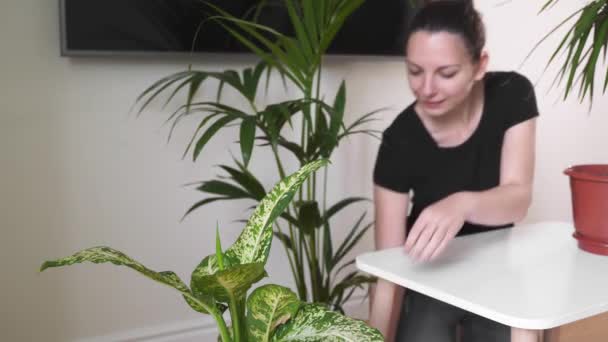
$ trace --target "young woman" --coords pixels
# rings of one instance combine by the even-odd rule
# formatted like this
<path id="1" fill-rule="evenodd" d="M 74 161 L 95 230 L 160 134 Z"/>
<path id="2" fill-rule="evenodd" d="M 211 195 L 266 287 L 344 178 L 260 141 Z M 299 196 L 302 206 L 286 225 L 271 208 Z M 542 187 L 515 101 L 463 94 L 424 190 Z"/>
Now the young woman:
<path id="1" fill-rule="evenodd" d="M 403 246 L 410 257 L 419 262 L 430 261 L 440 256 L 455 236 L 477 233 L 507 227 L 524 218 L 530 205 L 534 164 L 536 101 L 532 85 L 525 77 L 514 72 L 486 72 L 489 57 L 484 50 L 485 32 L 479 13 L 473 8 L 472 1 L 429 1 L 421 8 L 411 21 L 405 44 L 408 81 L 416 100 L 400 114 L 384 132 L 374 171 L 374 196 L 376 220 L 375 237 L 377 249 Z M 420 342 L 450 342 L 456 340 L 457 329 L 461 332 L 464 342 L 491 341 L 510 341 L 510 328 L 380 279 L 372 297 L 370 324 L 378 328 L 385 336 L 387 341 Z M 413 205 L 408 216 L 410 201 Z"/>

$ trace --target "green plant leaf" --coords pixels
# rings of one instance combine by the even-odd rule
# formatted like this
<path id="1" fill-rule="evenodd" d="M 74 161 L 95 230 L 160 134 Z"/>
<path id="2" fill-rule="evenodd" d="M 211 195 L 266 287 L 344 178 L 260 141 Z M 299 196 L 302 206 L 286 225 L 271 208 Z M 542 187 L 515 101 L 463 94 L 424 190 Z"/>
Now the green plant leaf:
<path id="1" fill-rule="evenodd" d="M 286 287 L 275 285 L 266 285 L 256 289 L 249 297 L 247 301 L 247 322 L 249 341 L 254 342 L 265 342 L 269 341 L 275 329 L 280 325 L 285 323 L 296 314 L 301 304 L 296 294 Z"/>
<path id="2" fill-rule="evenodd" d="M 313 172 L 322 166 L 326 165 L 329 161 L 323 159 L 308 164 L 304 166 L 299 170 L 278 183 L 268 195 L 262 200 L 249 220 L 245 228 L 241 233 L 237 240 L 225 253 L 242 264 L 253 263 L 265 263 L 267 259 L 272 239 L 272 227 L 276 219 L 285 209 L 291 201 L 297 190 L 308 176 Z"/>
<path id="3" fill-rule="evenodd" d="M 247 166 L 252 154 L 254 143 L 256 127 L 256 122 L 254 117 L 242 120 L 240 131 L 240 143 L 242 156 L 245 167 Z"/>
<path id="4" fill-rule="evenodd" d="M 371 223 L 367 225 L 362 229 L 358 232 L 360 226 L 362 222 L 365 217 L 366 213 L 363 213 L 360 217 L 351 230 L 345 239 L 339 247 L 336 252 L 332 260 L 331 265 L 331 269 L 340 262 L 343 257 L 347 255 L 347 254 L 369 229 L 373 224 Z"/>
<path id="5" fill-rule="evenodd" d="M 203 148 L 207 143 L 220 129 L 224 127 L 235 119 L 234 117 L 224 116 L 212 124 L 196 143 L 195 148 L 193 154 L 193 161 L 196 161 Z"/>
<path id="6" fill-rule="evenodd" d="M 272 341 L 277 342 L 289 341 L 294 342 L 342 342 L 355 341 L 360 342 L 385 341 L 379 330 L 370 327 L 362 321 L 350 318 L 326 309 L 320 305 L 310 304 L 305 304 L 300 309 L 294 318 L 278 328 L 273 336 Z"/>
<path id="7" fill-rule="evenodd" d="M 196 295 L 201 294 L 213 298 L 218 302 L 227 303 L 233 298 L 240 298 L 244 296 L 251 286 L 263 278 L 267 276 L 263 263 L 239 264 L 228 266 L 223 270 L 219 270 L 219 265 L 215 261 L 215 272 L 210 274 L 208 268 L 197 268 L 192 274 L 191 284 L 192 290 Z M 212 257 L 217 260 L 215 256 Z"/>
<path id="8" fill-rule="evenodd" d="M 342 27 L 346 19 L 363 4 L 364 0 L 342 0 L 336 2 L 336 6 L 334 11 L 330 15 L 331 20 L 328 24 L 324 31 L 320 41 L 319 54 L 324 54 L 327 49 L 333 41 L 336 35 Z"/>
<path id="9" fill-rule="evenodd" d="M 183 216 L 181 220 L 182 220 L 188 215 L 195 210 L 209 203 L 211 203 L 220 200 L 229 200 L 234 198 L 224 197 L 213 197 L 211 198 L 206 198 L 202 200 L 197 202 L 189 208 Z"/>
<path id="10" fill-rule="evenodd" d="M 125 266 L 138 272 L 149 278 L 178 290 L 184 297 L 190 306 L 197 311 L 207 313 L 217 310 L 215 307 L 215 302 L 211 297 L 202 295 L 198 296 L 194 295 L 178 276 L 173 272 L 169 271 L 157 272 L 150 269 L 121 252 L 109 247 L 101 246 L 86 249 L 78 252 L 71 256 L 55 260 L 44 262 L 40 269 L 41 272 L 48 268 L 67 266 L 88 261 L 96 264 L 105 263 L 110 263 L 121 266 Z"/>
<path id="11" fill-rule="evenodd" d="M 215 180 L 205 181 L 202 185 L 197 188 L 199 191 L 218 195 L 222 195 L 232 199 L 243 198 L 248 198 L 252 197 L 245 191 L 229 183 L 221 181 Z"/>
<path id="12" fill-rule="evenodd" d="M 136 100 L 136 104 L 142 101 L 149 95 L 142 105 L 140 107 L 138 114 L 142 113 L 153 100 L 161 93 L 170 86 L 178 81 L 191 75 L 191 71 L 183 71 L 168 76 L 161 79 L 156 82 L 152 85 L 146 89 L 138 96 Z M 148 94 L 153 93 L 150 95 Z"/>
<path id="13" fill-rule="evenodd" d="M 307 234 L 312 234 L 316 228 L 321 226 L 322 222 L 318 205 L 317 201 L 304 201 L 296 204 L 298 208 L 298 217 L 299 227 Z"/>
<path id="14" fill-rule="evenodd" d="M 358 202 L 365 201 L 370 201 L 370 199 L 362 197 L 349 197 L 338 202 L 333 205 L 327 210 L 323 216 L 323 222 L 329 222 L 330 219 L 341 210 L 350 205 Z"/>
<path id="15" fill-rule="evenodd" d="M 224 270 L 225 268 L 223 258 L 223 253 L 221 245 L 221 241 L 219 233 L 219 225 L 216 225 L 216 256 L 218 263 L 219 270 Z"/>
<path id="16" fill-rule="evenodd" d="M 228 173 L 229 173 L 230 177 L 244 189 L 246 189 L 250 196 L 257 201 L 259 201 L 265 197 L 266 192 L 261 182 L 242 165 L 239 164 L 240 171 L 231 167 L 224 165 L 219 166 Z"/>
<path id="17" fill-rule="evenodd" d="M 346 296 L 344 296 L 345 291 L 349 289 L 354 290 L 354 288 L 358 288 L 363 289 L 363 285 L 372 283 L 376 281 L 375 277 L 362 274 L 357 271 L 353 271 L 346 276 L 337 284 L 333 288 L 330 297 L 330 301 L 334 302 L 335 305 L 341 305 L 349 299 L 353 291 L 352 291 Z"/>
<path id="18" fill-rule="evenodd" d="M 290 237 L 284 233 L 278 231 L 274 231 L 273 233 L 275 237 L 276 237 L 284 244 L 287 249 L 292 250 L 293 248 L 293 244 Z"/>

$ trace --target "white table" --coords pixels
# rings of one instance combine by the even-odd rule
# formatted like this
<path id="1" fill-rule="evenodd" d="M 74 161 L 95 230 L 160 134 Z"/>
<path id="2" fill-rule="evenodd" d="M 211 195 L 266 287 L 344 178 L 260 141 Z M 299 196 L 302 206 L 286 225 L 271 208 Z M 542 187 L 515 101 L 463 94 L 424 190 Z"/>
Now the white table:
<path id="1" fill-rule="evenodd" d="M 397 248 L 368 253 L 358 256 L 355 262 L 360 270 L 466 310 L 512 327 L 530 330 L 542 330 L 556 327 L 608 311 L 608 257 L 591 254 L 578 249 L 576 240 L 572 237 L 573 227 L 571 223 L 545 222 L 456 238 L 440 258 L 430 263 L 418 264 L 412 262 L 402 248 Z"/>

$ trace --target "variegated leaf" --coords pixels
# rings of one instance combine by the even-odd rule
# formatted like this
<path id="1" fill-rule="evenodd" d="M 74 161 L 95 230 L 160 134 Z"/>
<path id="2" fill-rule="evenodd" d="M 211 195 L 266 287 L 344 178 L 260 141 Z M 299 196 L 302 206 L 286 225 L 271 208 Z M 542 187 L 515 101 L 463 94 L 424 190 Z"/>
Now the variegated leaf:
<path id="1" fill-rule="evenodd" d="M 219 270 L 219 264 L 217 261 L 217 255 L 209 255 L 203 259 L 192 273 L 192 278 L 196 273 L 198 278 L 204 275 L 211 275 L 215 273 Z M 223 253 L 224 269 L 232 268 L 231 267 L 238 264 L 238 260 L 236 260 L 230 256 Z M 192 285 L 192 279 L 191 281 L 191 287 Z"/>
<path id="2" fill-rule="evenodd" d="M 273 336 L 272 342 L 284 342 L 288 341 L 309 342 L 367 342 L 376 341 L 381 342 L 385 340 L 378 330 L 370 327 L 362 321 L 353 319 L 332 311 L 330 311 L 319 305 L 311 304 L 305 304 L 298 312 L 294 318 L 278 328 Z"/>
<path id="3" fill-rule="evenodd" d="M 230 298 L 239 298 L 244 297 L 251 286 L 266 276 L 263 263 L 251 263 L 253 264 L 235 265 L 230 268 L 210 274 L 205 274 L 204 272 L 198 273 L 194 272 L 192 275 L 191 285 L 193 293 L 197 295 L 209 296 L 215 299 L 216 301 L 225 303 L 229 302 Z"/>
<path id="4" fill-rule="evenodd" d="M 195 296 L 177 275 L 173 272 L 169 271 L 157 272 L 149 269 L 120 251 L 107 247 L 102 246 L 85 249 L 76 253 L 71 256 L 55 260 L 44 262 L 39 271 L 43 271 L 48 268 L 66 266 L 87 261 L 99 264 L 109 262 L 116 265 L 128 267 L 135 270 L 149 278 L 174 288 L 180 291 L 190 306 L 195 310 L 204 313 L 209 313 L 209 310 L 215 310 L 215 302 L 211 297 L 205 296 Z"/>
<path id="5" fill-rule="evenodd" d="M 328 159 L 322 159 L 310 163 L 302 167 L 301 169 L 284 179 L 275 186 L 271 192 L 264 197 L 249 220 L 246 226 L 235 243 L 226 251 L 226 255 L 233 259 L 238 260 L 238 264 L 261 263 L 265 264 L 269 253 L 272 239 L 272 226 L 277 217 L 284 211 L 300 186 L 310 174 L 328 163 Z"/>
<path id="6" fill-rule="evenodd" d="M 288 288 L 277 285 L 266 285 L 256 289 L 249 297 L 247 301 L 247 326 L 249 333 L 248 335 L 251 342 L 265 342 L 270 341 L 272 334 L 276 327 L 286 322 L 295 315 L 299 308 L 301 303 L 296 294 Z"/>

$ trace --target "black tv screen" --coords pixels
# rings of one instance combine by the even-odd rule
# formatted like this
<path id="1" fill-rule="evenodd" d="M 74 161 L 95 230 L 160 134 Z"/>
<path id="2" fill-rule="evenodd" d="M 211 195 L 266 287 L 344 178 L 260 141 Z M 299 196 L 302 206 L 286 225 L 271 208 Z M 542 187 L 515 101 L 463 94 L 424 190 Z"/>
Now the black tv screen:
<path id="1" fill-rule="evenodd" d="M 244 53 L 249 51 L 233 38 L 218 24 L 213 21 L 204 20 L 214 13 L 202 0 L 60 0 L 61 24 L 61 51 L 64 56 L 104 55 L 113 54 L 134 55 L 172 53 Z M 407 22 L 412 10 L 409 4 L 410 0 L 367 0 L 348 19 L 328 50 L 328 54 L 353 55 L 379 55 L 398 56 L 403 54 L 403 37 Z M 258 15 L 256 20 L 285 34 L 293 35 L 292 29 L 286 10 L 281 6 L 264 6 Z M 215 5 L 240 18 L 251 18 L 254 12 L 252 10 L 261 0 L 211 0 L 207 2 Z M 199 28 L 196 40 L 194 38 Z"/>

